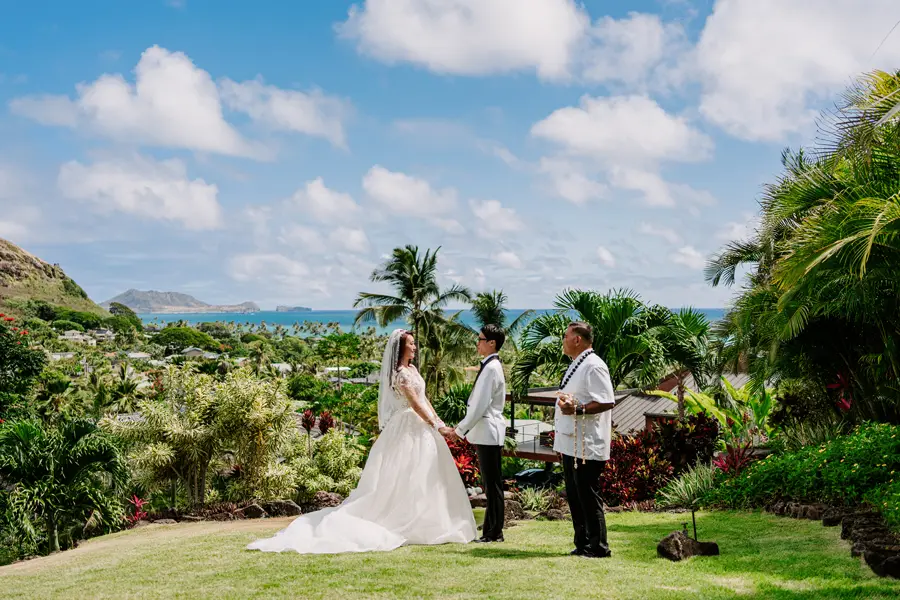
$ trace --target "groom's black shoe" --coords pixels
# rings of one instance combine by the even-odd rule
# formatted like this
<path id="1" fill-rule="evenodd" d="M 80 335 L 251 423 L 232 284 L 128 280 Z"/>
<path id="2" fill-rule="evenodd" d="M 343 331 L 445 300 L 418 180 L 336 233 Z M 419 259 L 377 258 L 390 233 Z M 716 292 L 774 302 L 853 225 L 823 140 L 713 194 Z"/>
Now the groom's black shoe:
<path id="1" fill-rule="evenodd" d="M 499 537 L 491 538 L 484 536 L 473 541 L 479 543 L 484 543 L 503 542 L 504 540 L 502 533 Z"/>
<path id="2" fill-rule="evenodd" d="M 581 556 L 585 554 L 585 551 L 582 549 L 576 548 L 570 552 L 569 555 L 574 556 Z"/>

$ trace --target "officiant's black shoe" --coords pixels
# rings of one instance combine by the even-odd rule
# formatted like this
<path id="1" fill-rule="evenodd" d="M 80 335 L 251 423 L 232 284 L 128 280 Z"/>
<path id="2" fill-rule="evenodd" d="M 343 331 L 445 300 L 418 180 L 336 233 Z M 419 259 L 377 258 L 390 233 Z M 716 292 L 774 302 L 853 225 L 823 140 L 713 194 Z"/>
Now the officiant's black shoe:
<path id="1" fill-rule="evenodd" d="M 580 556 L 587 558 L 611 558 L 612 556 L 611 551 L 602 552 L 582 551 Z"/>

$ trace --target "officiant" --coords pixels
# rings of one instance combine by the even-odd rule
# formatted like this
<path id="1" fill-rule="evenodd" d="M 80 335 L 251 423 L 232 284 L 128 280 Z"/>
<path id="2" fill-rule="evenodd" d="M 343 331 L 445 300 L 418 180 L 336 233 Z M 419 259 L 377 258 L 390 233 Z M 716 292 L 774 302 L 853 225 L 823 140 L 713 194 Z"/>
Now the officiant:
<path id="1" fill-rule="evenodd" d="M 607 536 L 607 532 L 600 485 L 610 453 L 611 433 L 611 410 L 616 402 L 607 364 L 593 351 L 593 333 L 590 325 L 582 322 L 571 322 L 563 338 L 563 353 L 573 359 L 561 381 L 555 412 L 555 427 L 554 450 L 561 455 L 564 473 L 566 494 L 574 528 L 574 549 L 570 554 L 592 558 L 611 557 Z"/>

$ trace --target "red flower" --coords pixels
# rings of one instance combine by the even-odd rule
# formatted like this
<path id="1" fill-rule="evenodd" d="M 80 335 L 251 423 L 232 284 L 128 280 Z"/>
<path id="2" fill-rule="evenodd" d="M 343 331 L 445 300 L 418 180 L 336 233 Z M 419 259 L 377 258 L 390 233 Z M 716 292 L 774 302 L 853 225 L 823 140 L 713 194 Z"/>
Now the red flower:
<path id="1" fill-rule="evenodd" d="M 20 335 L 27 335 L 28 333 L 28 331 L 26 330 L 22 330 L 20 333 Z"/>
<path id="2" fill-rule="evenodd" d="M 4 317 L 4 321 L 9 322 L 13 322 L 15 319 L 12 317 Z"/>

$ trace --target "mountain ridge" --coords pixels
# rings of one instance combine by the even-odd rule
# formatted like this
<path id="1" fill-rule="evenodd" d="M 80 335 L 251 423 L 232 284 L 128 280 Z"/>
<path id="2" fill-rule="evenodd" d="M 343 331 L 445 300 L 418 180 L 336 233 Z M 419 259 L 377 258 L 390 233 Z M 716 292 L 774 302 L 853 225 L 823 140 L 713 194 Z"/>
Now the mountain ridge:
<path id="1" fill-rule="evenodd" d="M 228 313 L 241 313 L 256 312 L 261 309 L 253 302 L 248 302 L 232 305 L 215 305 L 199 300 L 191 295 L 178 292 L 162 292 L 154 290 L 143 291 L 132 288 L 102 303 L 101 306 L 108 308 L 112 302 L 123 304 L 138 313 L 211 313 L 219 312 Z"/>

